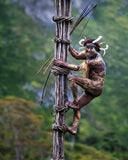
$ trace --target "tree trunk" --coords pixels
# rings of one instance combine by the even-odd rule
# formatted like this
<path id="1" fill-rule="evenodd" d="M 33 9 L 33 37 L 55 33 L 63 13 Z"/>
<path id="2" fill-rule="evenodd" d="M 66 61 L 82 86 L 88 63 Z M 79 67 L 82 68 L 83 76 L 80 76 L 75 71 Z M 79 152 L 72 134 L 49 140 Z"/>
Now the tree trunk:
<path id="1" fill-rule="evenodd" d="M 57 59 L 61 59 L 65 62 L 67 62 L 68 54 L 68 49 L 69 45 L 68 43 L 64 43 L 64 41 L 68 41 L 69 40 L 70 24 L 70 20 L 65 20 L 60 22 L 56 21 L 56 38 L 63 41 L 56 41 L 55 48 L 55 53 L 54 58 Z M 67 75 L 65 75 L 59 74 L 59 75 L 55 77 L 55 107 L 64 107 L 65 101 L 67 98 Z M 62 131 L 58 130 L 54 130 L 53 137 L 53 160 L 64 160 L 64 141 L 65 139 L 64 134 Z M 59 17 L 61 16 L 66 17 L 70 17 L 71 15 L 71 1 L 73 0 L 56 0 L 56 13 L 55 17 Z M 58 111 L 56 111 L 54 124 L 55 123 L 56 125 L 63 126 L 65 123 L 65 114 L 62 114 Z"/>

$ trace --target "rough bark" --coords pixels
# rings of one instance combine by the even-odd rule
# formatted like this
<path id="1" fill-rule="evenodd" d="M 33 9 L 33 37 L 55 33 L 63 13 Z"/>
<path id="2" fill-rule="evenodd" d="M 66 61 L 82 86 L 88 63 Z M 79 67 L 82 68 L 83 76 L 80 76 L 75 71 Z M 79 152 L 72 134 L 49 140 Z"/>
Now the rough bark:
<path id="1" fill-rule="evenodd" d="M 67 99 L 66 94 L 67 96 L 67 75 L 59 75 L 55 77 L 55 107 L 64 107 L 65 100 Z M 62 131 L 58 130 L 54 130 L 53 137 L 53 160 L 64 160 L 64 141 L 65 139 L 64 134 Z M 71 1 L 73 0 L 56 0 L 56 15 L 54 16 L 63 16 L 70 17 L 71 15 Z M 67 40 L 69 40 L 70 25 L 70 21 L 65 21 L 61 22 L 56 22 L 56 37 L 60 39 Z M 68 50 L 69 44 L 67 44 L 60 42 L 56 42 L 55 47 L 55 55 L 54 57 L 55 59 L 60 58 L 65 62 L 67 62 L 68 56 Z M 65 124 L 65 114 L 59 114 L 61 113 L 56 111 L 54 124 L 61 126 L 64 124 Z"/>

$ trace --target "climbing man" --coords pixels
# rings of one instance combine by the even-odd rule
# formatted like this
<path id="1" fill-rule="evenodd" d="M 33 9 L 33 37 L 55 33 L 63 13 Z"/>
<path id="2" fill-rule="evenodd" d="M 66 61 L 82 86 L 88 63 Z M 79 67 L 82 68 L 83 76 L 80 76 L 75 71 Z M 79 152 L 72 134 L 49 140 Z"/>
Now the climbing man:
<path id="1" fill-rule="evenodd" d="M 104 50 L 104 53 L 108 46 L 107 44 L 105 49 L 103 49 L 98 41 L 99 40 L 103 37 L 101 35 L 99 38 L 95 39 L 84 40 L 82 39 L 80 43 L 82 43 L 82 41 L 84 41 L 83 45 L 86 49 L 80 53 L 79 53 L 70 46 L 69 47 L 69 51 L 74 58 L 80 60 L 84 60 L 84 62 L 79 65 L 74 65 L 62 62 L 62 60 L 61 59 L 57 59 L 53 61 L 53 64 L 60 67 L 65 68 L 76 71 L 84 71 L 85 73 L 85 77 L 80 76 L 76 75 L 70 75 L 69 80 L 69 82 L 71 90 L 73 97 L 73 102 L 68 101 L 64 103 L 66 104 L 65 105 L 74 110 L 73 123 L 74 124 L 70 127 L 67 126 L 67 129 L 70 133 L 75 135 L 77 132 L 78 125 L 80 118 L 81 114 L 80 113 L 80 109 L 84 106 L 91 102 L 94 98 L 100 96 L 102 92 L 104 84 L 104 80 L 106 71 L 106 67 L 104 61 L 101 56 L 98 52 L 101 50 Z M 78 100 L 78 86 L 85 90 Z"/>

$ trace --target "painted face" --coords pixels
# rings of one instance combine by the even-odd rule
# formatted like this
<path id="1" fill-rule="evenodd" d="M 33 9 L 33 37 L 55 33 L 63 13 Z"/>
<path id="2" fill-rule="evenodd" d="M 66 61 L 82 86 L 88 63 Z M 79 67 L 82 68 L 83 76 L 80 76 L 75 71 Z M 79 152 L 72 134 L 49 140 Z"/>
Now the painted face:
<path id="1" fill-rule="evenodd" d="M 86 56 L 90 58 L 91 57 L 93 56 L 95 52 L 94 51 L 94 47 L 92 46 L 87 46 L 86 49 Z"/>

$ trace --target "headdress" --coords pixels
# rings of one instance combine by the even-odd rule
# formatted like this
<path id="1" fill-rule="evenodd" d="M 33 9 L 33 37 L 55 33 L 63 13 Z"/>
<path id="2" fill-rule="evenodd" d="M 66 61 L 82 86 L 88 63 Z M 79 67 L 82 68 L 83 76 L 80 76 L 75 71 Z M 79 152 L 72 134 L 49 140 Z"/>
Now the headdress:
<path id="1" fill-rule="evenodd" d="M 96 39 L 90 39 L 86 40 L 85 38 L 80 40 L 79 43 L 81 46 L 94 46 L 97 52 L 98 50 L 98 52 L 102 50 L 104 51 L 103 55 L 105 55 L 106 51 L 107 50 L 109 46 L 108 47 L 107 43 L 105 48 L 102 48 L 101 45 L 102 43 L 97 42 L 103 37 L 101 36 L 100 36 Z M 82 45 L 82 43 L 83 43 L 83 44 Z"/>

